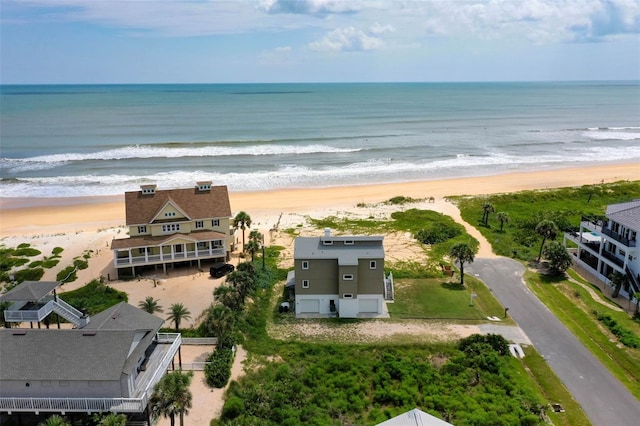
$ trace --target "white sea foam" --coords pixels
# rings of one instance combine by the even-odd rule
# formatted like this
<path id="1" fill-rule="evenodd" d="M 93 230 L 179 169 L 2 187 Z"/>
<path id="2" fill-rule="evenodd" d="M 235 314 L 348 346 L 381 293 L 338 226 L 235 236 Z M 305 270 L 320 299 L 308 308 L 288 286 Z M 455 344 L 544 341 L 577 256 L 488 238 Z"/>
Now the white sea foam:
<path id="1" fill-rule="evenodd" d="M 29 178 L 2 182 L 2 192 L 4 197 L 50 197 L 108 195 L 115 195 L 138 189 L 141 183 L 152 181 L 165 188 L 180 187 L 186 182 L 211 180 L 216 184 L 227 185 L 232 191 L 259 190 L 299 187 L 318 187 L 338 185 L 428 179 L 452 176 L 491 174 L 516 170 L 526 170 L 571 164 L 595 163 L 607 160 L 613 161 L 623 158 L 627 160 L 640 159 L 640 146 L 623 149 L 600 147 L 584 148 L 576 152 L 575 158 L 569 163 L 566 155 L 521 156 L 495 152 L 490 155 L 477 155 L 459 154 L 449 158 L 426 162 L 414 162 L 386 157 L 341 166 L 329 165 L 311 167 L 292 163 L 282 164 L 274 170 L 264 170 L 236 171 L 228 173 L 201 170 L 191 171 L 169 171 L 146 175 L 129 175 L 117 174 L 102 176 L 93 175 Z"/>
<path id="2" fill-rule="evenodd" d="M 610 131 L 611 130 L 603 131 L 599 130 L 597 131 L 589 131 L 582 133 L 585 137 L 596 140 L 631 140 L 640 139 L 640 133 L 636 132 L 632 132 Z"/>
<path id="3" fill-rule="evenodd" d="M 288 156 L 329 153 L 349 153 L 361 151 L 363 148 L 341 148 L 318 144 L 308 145 L 276 145 L 269 144 L 239 147 L 219 146 L 191 147 L 155 147 L 148 145 L 127 146 L 122 148 L 91 153 L 73 153 L 57 154 L 17 159 L 0 158 L 0 165 L 13 173 L 18 173 L 30 171 L 44 170 L 66 165 L 73 162 L 136 159 L 167 158 L 202 157 L 255 156 Z"/>

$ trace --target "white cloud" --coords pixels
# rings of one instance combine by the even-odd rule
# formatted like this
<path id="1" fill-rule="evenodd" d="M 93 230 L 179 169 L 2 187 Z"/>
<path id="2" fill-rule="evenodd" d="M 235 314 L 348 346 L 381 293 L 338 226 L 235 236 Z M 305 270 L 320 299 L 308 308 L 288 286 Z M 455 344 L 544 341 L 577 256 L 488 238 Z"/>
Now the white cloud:
<path id="1" fill-rule="evenodd" d="M 322 40 L 310 43 L 309 46 L 312 50 L 319 51 L 367 51 L 380 49 L 384 44 L 381 39 L 366 34 L 362 31 L 350 26 L 348 27 L 336 29 L 327 34 Z"/>
<path id="2" fill-rule="evenodd" d="M 391 25 L 390 24 L 384 25 L 382 25 L 377 22 L 370 27 L 369 31 L 373 34 L 381 34 L 389 32 L 395 32 L 395 28 Z"/>

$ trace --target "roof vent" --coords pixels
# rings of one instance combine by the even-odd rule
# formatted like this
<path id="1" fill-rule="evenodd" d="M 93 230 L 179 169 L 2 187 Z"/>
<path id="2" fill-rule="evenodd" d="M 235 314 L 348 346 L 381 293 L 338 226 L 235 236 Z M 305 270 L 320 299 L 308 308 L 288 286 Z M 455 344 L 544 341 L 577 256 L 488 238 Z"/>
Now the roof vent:
<path id="1" fill-rule="evenodd" d="M 327 228 L 324 229 L 324 237 L 326 238 L 330 238 L 331 234 L 331 229 L 327 227 Z"/>
<path id="2" fill-rule="evenodd" d="M 196 186 L 197 184 L 198 191 L 202 192 L 206 191 L 210 191 L 212 187 L 212 181 L 200 181 L 202 182 L 197 182 Z"/>
<path id="3" fill-rule="evenodd" d="M 146 185 L 141 185 L 141 190 L 143 195 L 155 194 L 157 186 L 156 184 L 144 184 Z"/>
<path id="4" fill-rule="evenodd" d="M 83 331 L 83 336 L 94 336 L 96 335 L 96 331 L 85 331 L 84 333 Z"/>
<path id="5" fill-rule="evenodd" d="M 27 331 L 25 330 L 16 330 L 11 333 L 15 336 L 22 336 L 26 335 Z"/>

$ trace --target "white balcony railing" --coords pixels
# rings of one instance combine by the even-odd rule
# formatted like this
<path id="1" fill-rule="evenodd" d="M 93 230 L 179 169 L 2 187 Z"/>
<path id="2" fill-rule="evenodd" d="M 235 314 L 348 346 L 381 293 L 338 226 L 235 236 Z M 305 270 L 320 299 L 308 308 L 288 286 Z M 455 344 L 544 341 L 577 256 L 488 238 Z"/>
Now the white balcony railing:
<path id="1" fill-rule="evenodd" d="M 168 262 L 179 261 L 187 259 L 205 259 L 213 257 L 224 257 L 226 254 L 226 248 L 216 248 L 214 249 L 205 249 L 194 251 L 189 251 L 172 253 L 168 253 L 149 255 L 143 255 L 124 257 L 119 257 L 115 259 L 115 266 L 129 266 L 149 264 L 154 264 Z"/>

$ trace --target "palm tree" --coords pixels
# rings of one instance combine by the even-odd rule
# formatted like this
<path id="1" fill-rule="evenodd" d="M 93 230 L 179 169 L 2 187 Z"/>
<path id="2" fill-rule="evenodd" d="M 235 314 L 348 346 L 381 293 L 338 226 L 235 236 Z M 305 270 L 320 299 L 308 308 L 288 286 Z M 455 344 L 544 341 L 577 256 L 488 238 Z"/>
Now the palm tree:
<path id="1" fill-rule="evenodd" d="M 495 211 L 495 209 L 493 205 L 489 202 L 484 202 L 482 206 L 483 212 L 483 217 L 482 221 L 485 226 L 488 226 L 488 221 L 490 213 L 496 212 Z"/>
<path id="2" fill-rule="evenodd" d="M 508 213 L 506 212 L 501 211 L 496 214 L 497 217 L 500 222 L 500 232 L 504 231 L 503 230 L 503 227 L 505 223 L 510 223 L 510 217 Z"/>
<path id="3" fill-rule="evenodd" d="M 238 291 L 241 300 L 241 304 L 244 304 L 246 295 L 252 290 L 255 284 L 254 277 L 245 271 L 239 270 L 229 274 L 226 281 L 232 284 Z"/>
<path id="4" fill-rule="evenodd" d="M 173 321 L 175 325 L 176 332 L 180 332 L 179 331 L 180 322 L 184 319 L 191 319 L 191 314 L 189 310 L 181 303 L 173 303 L 170 308 L 170 313 L 167 319 Z"/>
<path id="5" fill-rule="evenodd" d="M 231 332 L 235 324 L 236 318 L 233 311 L 229 307 L 219 304 L 211 306 L 206 310 L 202 326 L 206 333 L 217 338 L 219 343 L 224 342 Z"/>
<path id="6" fill-rule="evenodd" d="M 260 250 L 262 243 L 263 237 L 261 233 L 257 230 L 252 230 L 249 235 L 249 242 L 245 248 L 245 251 L 251 253 L 251 259 L 253 263 L 255 254 Z"/>
<path id="7" fill-rule="evenodd" d="M 215 302 L 216 302 L 235 311 L 239 310 L 241 306 L 241 299 L 240 294 L 237 288 L 227 285 L 222 285 L 215 288 L 213 293 Z"/>
<path id="8" fill-rule="evenodd" d="M 614 290 L 611 297 L 613 298 L 617 298 L 622 287 L 625 283 L 626 283 L 627 279 L 625 275 L 617 271 L 614 271 L 609 277 L 610 280 L 612 285 L 614 285 Z"/>
<path id="9" fill-rule="evenodd" d="M 251 218 L 245 211 L 241 211 L 237 213 L 233 220 L 233 227 L 237 230 L 238 228 L 242 229 L 243 241 L 243 250 L 245 245 L 245 229 L 251 226 Z"/>
<path id="10" fill-rule="evenodd" d="M 123 414 L 110 413 L 102 418 L 101 415 L 94 416 L 93 421 L 96 422 L 97 426 L 126 426 L 127 422 L 127 417 Z"/>
<path id="11" fill-rule="evenodd" d="M 460 265 L 460 285 L 464 286 L 464 263 L 470 263 L 474 261 L 475 251 L 466 243 L 456 243 L 451 249 L 449 255 L 458 261 Z"/>
<path id="12" fill-rule="evenodd" d="M 71 426 L 71 424 L 66 420 L 62 417 L 56 414 L 54 414 L 46 419 L 46 420 L 38 424 L 38 426 Z"/>
<path id="13" fill-rule="evenodd" d="M 153 314 L 156 312 L 163 312 L 163 308 L 159 305 L 158 300 L 150 296 L 149 296 L 145 298 L 145 300 L 138 303 L 138 307 L 142 310 L 148 313 Z"/>
<path id="14" fill-rule="evenodd" d="M 184 425 L 184 414 L 188 414 L 188 410 L 192 407 L 192 394 L 189 388 L 193 375 L 192 371 L 184 373 L 179 370 L 165 375 L 156 385 L 150 399 L 150 403 L 152 415 L 157 418 L 161 415 L 166 418 L 169 417 L 171 426 L 175 426 L 175 416 L 179 414 L 180 420 L 180 425 Z"/>
<path id="15" fill-rule="evenodd" d="M 537 234 L 543 237 L 542 243 L 539 252 L 537 260 L 538 264 L 541 258 L 544 245 L 547 239 L 554 240 L 558 233 L 558 229 L 556 225 L 553 221 L 549 220 L 543 220 L 536 226 L 535 230 Z"/>

